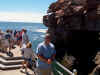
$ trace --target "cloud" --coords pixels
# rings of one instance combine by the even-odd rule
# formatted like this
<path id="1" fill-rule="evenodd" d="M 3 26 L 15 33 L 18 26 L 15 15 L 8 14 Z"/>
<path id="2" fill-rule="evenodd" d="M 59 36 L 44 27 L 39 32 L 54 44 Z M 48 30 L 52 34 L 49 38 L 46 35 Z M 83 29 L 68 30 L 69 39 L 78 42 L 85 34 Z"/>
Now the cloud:
<path id="1" fill-rule="evenodd" d="M 0 21 L 6 21 L 10 22 L 8 21 L 13 22 L 42 22 L 42 18 L 44 14 L 40 13 L 36 13 L 24 12 L 18 13 L 20 12 L 0 12 Z"/>

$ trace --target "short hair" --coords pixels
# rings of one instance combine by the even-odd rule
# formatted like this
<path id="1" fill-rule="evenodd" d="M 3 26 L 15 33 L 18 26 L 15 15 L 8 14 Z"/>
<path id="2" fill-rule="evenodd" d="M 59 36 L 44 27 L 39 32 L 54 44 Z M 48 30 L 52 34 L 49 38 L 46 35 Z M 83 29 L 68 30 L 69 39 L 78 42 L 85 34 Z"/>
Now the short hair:
<path id="1" fill-rule="evenodd" d="M 48 38 L 50 39 L 51 37 L 49 33 L 46 33 L 45 38 L 45 39 Z"/>
<path id="2" fill-rule="evenodd" d="M 32 46 L 33 45 L 29 42 L 28 44 L 27 42 L 26 48 L 31 48 Z"/>
<path id="3" fill-rule="evenodd" d="M 27 32 L 27 30 L 26 29 L 22 29 L 22 31 Z"/>
<path id="4" fill-rule="evenodd" d="M 7 29 L 6 32 L 9 33 L 10 31 L 11 30 Z"/>

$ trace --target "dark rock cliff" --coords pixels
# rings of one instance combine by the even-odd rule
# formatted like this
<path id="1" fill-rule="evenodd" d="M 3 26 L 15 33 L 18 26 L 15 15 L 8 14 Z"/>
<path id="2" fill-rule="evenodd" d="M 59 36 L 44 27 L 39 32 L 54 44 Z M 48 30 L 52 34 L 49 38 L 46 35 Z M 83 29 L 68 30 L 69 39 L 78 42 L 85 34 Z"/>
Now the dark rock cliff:
<path id="1" fill-rule="evenodd" d="M 52 41 L 55 45 L 57 52 L 56 58 L 62 60 L 65 54 L 66 53 L 75 57 L 76 59 L 75 63 L 74 64 L 74 68 L 75 68 L 79 69 L 77 70 L 83 73 L 78 75 L 86 75 L 87 71 L 89 72 L 90 70 L 93 66 L 94 63 L 92 61 L 93 58 L 91 58 L 95 55 L 96 51 L 96 48 L 100 48 L 99 47 L 99 45 L 98 34 L 100 30 L 100 12 L 100 2 L 95 0 L 87 0 L 89 1 L 83 0 L 59 0 L 56 2 L 52 3 L 49 7 L 47 12 L 48 14 L 43 17 L 43 21 L 44 25 L 48 27 L 48 32 L 49 34 L 50 32 Z M 84 68 L 86 68 L 89 70 L 84 70 Z M 89 52 L 91 53 L 86 53 Z M 88 62 L 88 67 L 87 65 Z M 87 66 L 82 66 L 85 65 Z M 95 46 L 96 43 L 96 47 Z M 91 66 L 92 64 L 92 67 Z"/>

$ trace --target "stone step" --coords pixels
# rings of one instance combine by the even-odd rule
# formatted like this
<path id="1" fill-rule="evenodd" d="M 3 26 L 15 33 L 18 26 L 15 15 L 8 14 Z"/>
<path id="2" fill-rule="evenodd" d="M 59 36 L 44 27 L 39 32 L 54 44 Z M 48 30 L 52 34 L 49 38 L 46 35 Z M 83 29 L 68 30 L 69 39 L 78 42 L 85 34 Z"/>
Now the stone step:
<path id="1" fill-rule="evenodd" d="M 2 64 L 0 64 L 0 70 L 10 70 L 19 69 L 23 66 L 21 65 L 14 65 L 6 66 Z"/>
<path id="2" fill-rule="evenodd" d="M 23 59 L 17 60 L 6 60 L 0 57 L 0 64 L 7 65 L 16 65 L 21 64 L 24 60 Z"/>
<path id="3" fill-rule="evenodd" d="M 19 60 L 24 58 L 21 57 L 7 57 L 0 55 L 0 57 L 6 60 Z"/>

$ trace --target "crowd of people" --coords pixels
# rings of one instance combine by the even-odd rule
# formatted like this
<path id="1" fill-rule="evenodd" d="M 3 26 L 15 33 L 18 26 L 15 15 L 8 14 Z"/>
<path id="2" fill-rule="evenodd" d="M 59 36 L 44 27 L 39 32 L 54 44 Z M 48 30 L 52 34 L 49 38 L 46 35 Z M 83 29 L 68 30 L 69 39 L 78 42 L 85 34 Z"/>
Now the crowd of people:
<path id="1" fill-rule="evenodd" d="M 50 36 L 50 34 L 46 33 L 44 40 L 44 41 L 37 46 L 37 50 L 34 50 L 37 52 L 33 52 L 32 46 L 31 42 L 30 42 L 27 34 L 27 30 L 25 29 L 20 30 L 22 31 L 13 31 L 9 29 L 7 29 L 6 32 L 2 32 L 4 31 L 0 30 L 0 46 L 3 46 L 2 43 L 3 45 L 4 43 L 4 47 L 0 47 L 0 48 L 9 53 L 13 49 L 15 45 L 18 45 L 19 46 L 21 51 L 22 57 L 24 60 L 22 63 L 23 67 L 22 65 L 21 71 L 21 73 L 24 69 L 26 73 L 28 73 L 27 70 L 28 67 L 31 63 L 31 67 L 33 66 L 32 63 L 36 64 L 35 66 L 36 68 L 35 72 L 36 70 L 36 75 L 51 75 L 52 72 L 51 65 L 55 58 L 56 52 L 54 45 L 49 41 L 51 41 Z M 3 43 L 2 41 L 3 39 Z M 5 49 L 3 48 L 7 48 Z M 35 59 L 36 58 L 38 59 Z M 34 62 L 35 60 L 35 63 Z"/>
<path id="2" fill-rule="evenodd" d="M 15 29 L 15 31 L 8 29 L 7 28 L 6 32 L 2 32 L 4 31 L 0 30 L 0 48 L 4 50 L 2 51 L 5 51 L 9 53 L 11 50 L 12 49 L 14 48 L 14 45 L 18 45 L 18 46 L 22 47 L 25 42 L 25 45 L 28 41 L 29 43 L 29 40 L 27 34 L 26 35 L 27 30 L 25 29 L 21 29 L 23 30 L 17 31 Z"/>

